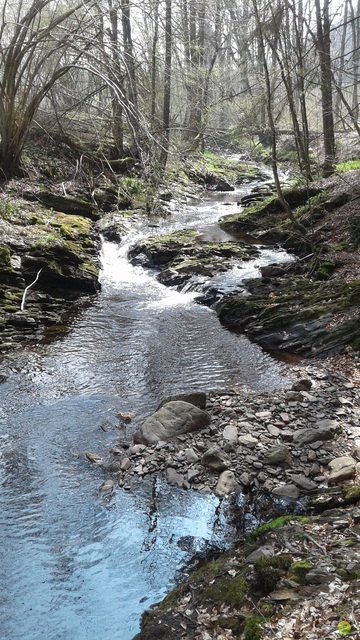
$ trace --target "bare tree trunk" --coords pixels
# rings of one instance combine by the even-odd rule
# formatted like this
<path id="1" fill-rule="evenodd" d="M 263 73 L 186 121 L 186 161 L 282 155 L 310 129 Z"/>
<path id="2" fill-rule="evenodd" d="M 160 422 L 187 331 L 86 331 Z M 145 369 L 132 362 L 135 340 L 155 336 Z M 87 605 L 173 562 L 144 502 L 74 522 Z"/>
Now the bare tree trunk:
<path id="1" fill-rule="evenodd" d="M 163 139 L 160 163 L 162 168 L 165 169 L 168 157 L 170 130 L 170 115 L 171 93 L 171 81 L 172 59 L 172 0 L 165 0 L 166 13 L 165 20 L 165 56 L 164 79 L 164 90 L 163 113 Z"/>
<path id="2" fill-rule="evenodd" d="M 355 122 L 358 122 L 359 116 L 359 96 L 358 92 L 359 80 L 360 54 L 360 0 L 357 0 L 356 14 L 351 0 L 350 1 L 351 15 L 352 23 L 353 45 L 353 58 L 352 63 L 353 85 L 352 107 L 353 117 Z"/>
<path id="3" fill-rule="evenodd" d="M 116 93 L 113 89 L 111 92 L 112 116 L 112 130 L 115 149 L 118 157 L 123 157 L 124 151 L 124 138 L 123 115 L 123 108 Z M 116 79 L 123 89 L 123 79 L 119 60 L 118 41 L 118 14 L 117 9 L 111 6 L 111 0 L 110 1 L 109 13 L 110 23 L 110 37 L 112 48 L 112 61 L 114 68 Z"/>
<path id="4" fill-rule="evenodd" d="M 155 0 L 154 3 L 153 11 L 154 29 L 152 41 L 151 56 L 151 118 L 152 128 L 154 129 L 155 125 L 156 105 L 156 95 L 157 73 L 158 64 L 157 63 L 157 53 L 159 34 L 159 0 Z"/>
<path id="5" fill-rule="evenodd" d="M 331 63 L 330 40 L 329 0 L 323 0 L 322 8 L 320 5 L 320 0 L 315 0 L 317 31 L 317 36 L 316 43 L 319 59 L 320 66 L 322 109 L 323 135 L 325 160 L 323 166 L 323 176 L 328 177 L 334 172 L 335 158 L 335 138 L 333 109 L 332 86 L 332 72 Z"/>
<path id="6" fill-rule="evenodd" d="M 141 148 L 138 111 L 137 85 L 132 37 L 130 7 L 130 0 L 121 0 L 121 10 L 123 37 L 124 57 L 125 68 L 127 77 L 128 114 L 128 118 L 134 145 L 140 156 Z"/>
<path id="7" fill-rule="evenodd" d="M 345 63 L 345 53 L 347 33 L 348 22 L 349 4 L 349 0 L 345 0 L 344 6 L 343 23 L 341 37 L 341 41 L 339 57 L 340 58 L 339 71 L 338 69 L 336 84 L 337 94 L 335 102 L 335 112 L 340 119 L 341 117 L 341 96 L 344 77 Z"/>

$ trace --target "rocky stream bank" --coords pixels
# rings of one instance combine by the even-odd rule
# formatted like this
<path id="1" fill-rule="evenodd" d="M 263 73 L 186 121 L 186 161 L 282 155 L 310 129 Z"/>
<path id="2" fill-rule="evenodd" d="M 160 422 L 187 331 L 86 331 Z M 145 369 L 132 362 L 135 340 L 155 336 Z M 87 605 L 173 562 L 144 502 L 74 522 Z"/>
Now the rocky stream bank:
<path id="1" fill-rule="evenodd" d="M 352 379 L 339 369 L 350 362 L 358 368 L 359 361 L 353 353 L 344 359 L 325 363 L 300 364 L 287 369 L 292 377 L 291 388 L 271 393 L 254 394 L 232 389 L 227 392 L 211 393 L 206 399 L 200 393 L 178 399 L 169 397 L 169 406 L 187 400 L 203 407 L 196 410 L 208 416 L 207 423 L 197 430 L 166 438 L 166 427 L 172 428 L 161 412 L 165 404 L 135 432 L 134 442 L 120 443 L 110 451 L 108 460 L 95 460 L 103 465 L 107 478 L 99 491 L 112 492 L 118 485 L 131 492 L 134 482 L 148 475 L 164 474 L 167 481 L 185 489 L 216 493 L 222 500 L 226 500 L 238 533 L 238 539 L 230 552 L 214 554 L 213 550 L 164 601 L 145 613 L 137 640 L 167 638 L 195 640 L 266 639 L 271 637 L 284 639 L 331 638 L 339 636 L 342 628 L 355 638 L 359 631 L 360 512 L 357 506 L 360 498 L 360 389 L 358 372 Z M 162 440 L 152 441 L 160 423 Z M 254 523 L 268 523 L 253 531 Z M 193 417 L 205 421 L 196 411 Z M 193 419 L 188 428 L 195 428 Z"/>

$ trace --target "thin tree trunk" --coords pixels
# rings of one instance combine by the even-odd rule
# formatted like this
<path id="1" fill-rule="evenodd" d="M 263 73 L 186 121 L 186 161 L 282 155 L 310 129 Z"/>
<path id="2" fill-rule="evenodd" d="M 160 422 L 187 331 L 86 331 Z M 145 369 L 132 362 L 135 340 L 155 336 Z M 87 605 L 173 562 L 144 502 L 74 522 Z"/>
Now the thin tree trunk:
<path id="1" fill-rule="evenodd" d="M 316 44 L 318 52 L 320 67 L 322 110 L 323 134 L 324 150 L 325 158 L 323 166 L 323 176 L 328 177 L 334 172 L 335 160 L 335 139 L 333 109 L 332 88 L 332 75 L 330 45 L 329 0 L 323 0 L 323 7 L 320 6 L 320 0 L 315 0 L 317 31 L 317 37 Z"/>
<path id="2" fill-rule="evenodd" d="M 153 10 L 154 16 L 153 18 L 154 22 L 154 29 L 152 42 L 151 55 L 151 118 L 152 128 L 154 129 L 155 125 L 156 105 L 156 96 L 157 74 L 157 53 L 159 34 L 159 0 L 154 0 L 154 6 Z"/>
<path id="3" fill-rule="evenodd" d="M 165 9 L 166 13 L 165 18 L 165 56 L 164 79 L 164 90 L 163 113 L 163 139 L 160 163 L 162 168 L 165 169 L 168 156 L 170 133 L 170 115 L 171 93 L 171 81 L 172 59 L 172 0 L 165 0 Z"/>

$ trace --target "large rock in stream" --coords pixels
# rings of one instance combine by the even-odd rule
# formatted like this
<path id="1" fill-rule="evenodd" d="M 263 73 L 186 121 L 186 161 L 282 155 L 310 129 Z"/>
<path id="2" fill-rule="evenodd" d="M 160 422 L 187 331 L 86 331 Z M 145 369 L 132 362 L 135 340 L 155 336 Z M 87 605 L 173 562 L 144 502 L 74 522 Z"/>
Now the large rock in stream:
<path id="1" fill-rule="evenodd" d="M 182 401 L 170 401 L 148 418 L 145 421 L 141 427 L 134 433 L 134 442 L 147 445 L 151 445 L 155 444 L 160 440 L 166 441 L 179 435 L 197 430 L 207 426 L 210 422 L 210 417 L 208 413 L 189 403 Z"/>

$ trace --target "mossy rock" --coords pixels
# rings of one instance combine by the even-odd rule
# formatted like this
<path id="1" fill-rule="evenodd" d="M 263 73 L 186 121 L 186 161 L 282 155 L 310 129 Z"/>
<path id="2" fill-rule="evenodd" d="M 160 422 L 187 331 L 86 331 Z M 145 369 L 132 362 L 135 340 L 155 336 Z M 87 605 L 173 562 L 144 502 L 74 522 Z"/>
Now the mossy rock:
<path id="1" fill-rule="evenodd" d="M 216 305 L 216 310 L 222 324 L 233 330 L 246 333 L 249 337 L 268 349 L 283 349 L 308 356 L 329 353 L 341 350 L 345 345 L 357 340 L 360 329 L 360 316 L 354 313 L 360 302 L 360 290 L 358 281 L 345 284 L 331 280 L 322 282 L 292 275 L 290 276 L 274 278 L 269 282 L 259 279 L 248 281 L 247 286 L 252 295 L 248 296 L 237 293 L 227 295 Z M 347 311 L 352 314 L 349 318 L 345 317 L 334 323 L 332 318 L 341 311 Z"/>
<path id="2" fill-rule="evenodd" d="M 256 560 L 254 567 L 257 586 L 263 593 L 267 594 L 275 588 L 280 579 L 284 576 L 292 563 L 290 556 L 281 555 L 266 557 Z"/>
<path id="3" fill-rule="evenodd" d="M 295 562 L 291 564 L 290 569 L 289 567 L 290 578 L 299 583 L 303 584 L 306 574 L 313 568 L 314 564 L 306 560 L 301 560 Z"/>
<path id="4" fill-rule="evenodd" d="M 129 255 L 132 262 L 136 264 L 139 260 L 143 266 L 160 269 L 158 279 L 163 283 L 170 286 L 177 286 L 182 285 L 194 275 L 209 277 L 229 269 L 232 265 L 232 260 L 247 260 L 259 254 L 258 248 L 237 241 L 215 242 L 206 242 L 202 241 L 196 229 L 187 229 L 168 235 L 148 238 L 138 243 L 130 250 Z"/>
<path id="5" fill-rule="evenodd" d="M 10 250 L 8 246 L 2 244 L 1 246 L 0 244 L 0 270 L 6 270 L 11 268 L 10 257 Z"/>

